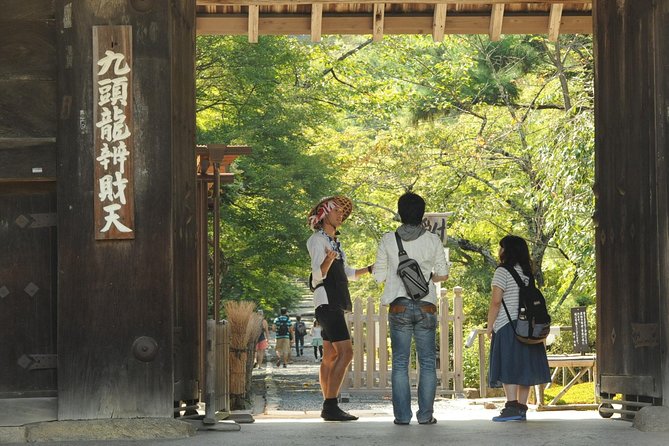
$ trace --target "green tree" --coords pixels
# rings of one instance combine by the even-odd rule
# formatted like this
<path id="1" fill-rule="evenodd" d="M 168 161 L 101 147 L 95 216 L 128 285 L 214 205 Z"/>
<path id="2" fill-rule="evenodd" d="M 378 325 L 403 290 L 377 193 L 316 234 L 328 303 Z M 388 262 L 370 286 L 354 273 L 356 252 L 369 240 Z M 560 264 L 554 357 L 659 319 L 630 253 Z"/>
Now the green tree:
<path id="1" fill-rule="evenodd" d="M 306 89 L 297 87 L 299 77 L 308 76 L 310 71 L 306 47 L 289 38 L 263 38 L 259 44 L 251 45 L 239 37 L 198 37 L 197 75 L 198 143 L 246 144 L 252 147 L 252 154 L 238 159 L 231 169 L 236 174 L 234 184 L 225 187 L 221 209 L 224 274 L 222 284 L 223 298 L 253 300 L 267 309 L 291 305 L 303 291 L 295 279 L 305 277 L 308 265 L 305 243 L 307 237 L 306 214 L 310 206 L 321 197 L 336 190 L 336 173 L 325 161 L 324 157 L 306 153 L 313 141 L 306 137 L 306 129 L 315 128 L 327 119 L 319 101 L 311 100 Z"/>

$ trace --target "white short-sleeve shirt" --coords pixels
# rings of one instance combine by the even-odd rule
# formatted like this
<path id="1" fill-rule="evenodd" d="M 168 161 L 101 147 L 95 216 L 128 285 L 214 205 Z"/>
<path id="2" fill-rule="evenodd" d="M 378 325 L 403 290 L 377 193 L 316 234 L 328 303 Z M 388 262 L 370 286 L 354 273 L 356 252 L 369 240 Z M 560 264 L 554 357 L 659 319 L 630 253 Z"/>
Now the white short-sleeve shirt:
<path id="1" fill-rule="evenodd" d="M 492 281 L 492 286 L 496 286 L 503 291 L 503 298 L 512 320 L 516 320 L 518 315 L 519 295 L 519 287 L 512 275 L 504 267 L 498 267 L 495 271 Z M 497 332 L 510 321 L 502 304 L 492 329 Z M 518 273 L 520 277 L 526 285 L 529 283 L 529 277 L 524 274 L 521 266 L 517 264 L 513 267 Z"/>
<path id="2" fill-rule="evenodd" d="M 311 259 L 311 270 L 313 287 L 322 283 L 326 276 L 322 276 L 321 265 L 325 259 L 327 251 L 333 250 L 327 237 L 319 231 L 315 231 L 307 241 L 307 246 Z M 313 298 L 314 309 L 319 306 L 329 304 L 325 287 L 320 286 L 314 291 Z M 344 260 L 344 267 L 347 278 L 351 281 L 356 280 L 355 273 L 356 269 L 349 267 L 346 263 L 346 257 L 342 249 L 342 260 Z"/>

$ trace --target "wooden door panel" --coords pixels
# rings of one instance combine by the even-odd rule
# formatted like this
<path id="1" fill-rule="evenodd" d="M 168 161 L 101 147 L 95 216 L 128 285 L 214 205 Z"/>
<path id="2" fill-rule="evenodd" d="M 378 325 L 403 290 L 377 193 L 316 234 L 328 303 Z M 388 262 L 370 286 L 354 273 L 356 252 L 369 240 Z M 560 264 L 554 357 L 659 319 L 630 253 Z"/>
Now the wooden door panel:
<path id="1" fill-rule="evenodd" d="M 12 185 L 0 183 L 0 358 L 0 398 L 54 396 L 57 388 L 55 363 L 56 345 L 56 267 L 55 188 L 53 183 L 27 183 Z"/>

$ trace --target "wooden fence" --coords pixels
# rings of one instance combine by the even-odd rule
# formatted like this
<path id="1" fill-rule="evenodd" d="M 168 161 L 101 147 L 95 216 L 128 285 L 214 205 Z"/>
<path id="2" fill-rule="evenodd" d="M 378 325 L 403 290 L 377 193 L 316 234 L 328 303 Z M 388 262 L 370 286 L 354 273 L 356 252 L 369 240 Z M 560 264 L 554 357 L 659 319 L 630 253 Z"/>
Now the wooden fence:
<path id="1" fill-rule="evenodd" d="M 342 392 L 375 392 L 391 394 L 391 378 L 390 346 L 387 316 L 387 306 L 381 306 L 375 303 L 372 298 L 368 298 L 364 311 L 362 299 L 356 299 L 353 306 L 353 312 L 347 316 L 353 343 L 354 355 Z M 461 287 L 454 287 L 452 299 L 448 297 L 446 290 L 441 290 L 438 305 L 439 324 L 437 329 L 438 349 L 437 362 L 438 395 L 459 395 L 463 393 L 464 382 L 462 353 L 463 345 L 463 300 Z M 417 360 L 414 364 L 410 364 L 409 375 L 412 388 L 416 386 L 418 379 Z"/>

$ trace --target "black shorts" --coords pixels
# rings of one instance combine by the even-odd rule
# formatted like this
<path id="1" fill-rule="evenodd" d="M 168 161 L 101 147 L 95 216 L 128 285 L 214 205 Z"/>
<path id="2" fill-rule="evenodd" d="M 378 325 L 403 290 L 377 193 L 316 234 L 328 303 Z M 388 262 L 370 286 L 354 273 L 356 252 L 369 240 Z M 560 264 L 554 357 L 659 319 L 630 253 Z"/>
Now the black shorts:
<path id="1" fill-rule="evenodd" d="M 322 328 L 322 338 L 324 341 L 335 342 L 349 340 L 350 336 L 346 322 L 344 310 L 334 306 L 326 305 L 322 305 L 316 308 L 315 315 Z"/>

